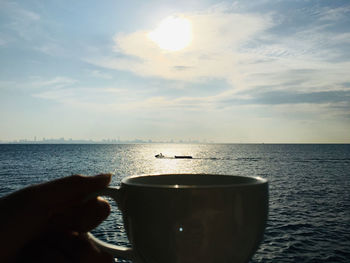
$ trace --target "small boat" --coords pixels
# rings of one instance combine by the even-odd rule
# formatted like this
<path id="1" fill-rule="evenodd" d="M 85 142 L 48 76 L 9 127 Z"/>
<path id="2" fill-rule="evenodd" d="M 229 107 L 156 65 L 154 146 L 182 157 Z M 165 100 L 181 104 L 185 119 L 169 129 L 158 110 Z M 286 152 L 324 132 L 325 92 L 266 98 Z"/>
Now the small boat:
<path id="1" fill-rule="evenodd" d="M 165 157 L 162 153 L 160 153 L 154 156 L 157 158 L 164 158 Z"/>
<path id="2" fill-rule="evenodd" d="M 175 158 L 182 159 L 192 159 L 192 156 L 179 156 L 175 155 Z"/>
<path id="3" fill-rule="evenodd" d="M 176 155 L 173 157 L 167 157 L 162 154 L 163 153 L 158 153 L 160 154 L 155 155 L 155 158 L 162 158 L 173 159 L 171 158 L 180 159 L 191 159 L 194 157 L 187 155 Z"/>

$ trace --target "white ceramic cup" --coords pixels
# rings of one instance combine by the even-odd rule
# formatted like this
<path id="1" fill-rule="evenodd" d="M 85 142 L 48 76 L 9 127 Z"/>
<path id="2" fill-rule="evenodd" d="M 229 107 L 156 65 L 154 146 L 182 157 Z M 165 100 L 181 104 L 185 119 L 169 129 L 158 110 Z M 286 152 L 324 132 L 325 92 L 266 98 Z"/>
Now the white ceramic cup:
<path id="1" fill-rule="evenodd" d="M 108 244 L 99 240 L 89 233 L 92 240 L 102 249 L 120 258 L 130 259 L 134 262 L 147 263 L 217 263 L 248 262 L 258 247 L 263 237 L 268 213 L 268 180 L 257 177 L 249 177 L 211 174 L 166 174 L 164 175 L 149 175 L 133 176 L 124 178 L 119 188 L 110 187 L 106 188 L 96 195 L 106 195 L 115 199 L 123 215 L 124 225 L 132 248 L 126 248 Z"/>

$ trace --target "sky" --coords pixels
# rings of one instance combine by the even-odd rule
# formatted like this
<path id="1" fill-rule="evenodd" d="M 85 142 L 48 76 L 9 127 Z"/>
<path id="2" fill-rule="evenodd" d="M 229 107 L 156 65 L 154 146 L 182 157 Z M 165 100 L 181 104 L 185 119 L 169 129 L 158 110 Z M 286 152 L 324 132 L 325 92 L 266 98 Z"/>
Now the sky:
<path id="1" fill-rule="evenodd" d="M 0 0 L 0 141 L 38 138 L 109 139 L 196 140 L 224 143 L 350 143 L 350 2 L 333 0 L 313 1 L 289 0 L 225 1 L 203 0 L 161 0 L 138 1 L 134 0 L 72 1 L 62 0 L 42 1 L 28 0 L 22 1 Z"/>

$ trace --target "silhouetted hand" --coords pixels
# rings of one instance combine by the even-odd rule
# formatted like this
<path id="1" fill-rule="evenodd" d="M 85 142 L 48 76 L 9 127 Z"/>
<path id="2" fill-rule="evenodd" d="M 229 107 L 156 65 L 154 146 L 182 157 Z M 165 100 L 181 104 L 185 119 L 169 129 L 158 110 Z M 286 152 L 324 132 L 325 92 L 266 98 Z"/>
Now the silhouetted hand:
<path id="1" fill-rule="evenodd" d="M 86 232 L 94 228 L 109 215 L 110 208 L 107 202 L 100 198 L 86 199 L 91 194 L 106 187 L 110 183 L 111 175 L 107 174 L 103 174 L 90 177 L 75 175 L 45 183 L 28 187 L 13 193 L 0 199 L 0 262 L 5 263 L 16 262 L 97 262 L 101 263 L 108 262 L 114 262 L 113 258 L 108 254 L 99 250 L 87 237 Z"/>

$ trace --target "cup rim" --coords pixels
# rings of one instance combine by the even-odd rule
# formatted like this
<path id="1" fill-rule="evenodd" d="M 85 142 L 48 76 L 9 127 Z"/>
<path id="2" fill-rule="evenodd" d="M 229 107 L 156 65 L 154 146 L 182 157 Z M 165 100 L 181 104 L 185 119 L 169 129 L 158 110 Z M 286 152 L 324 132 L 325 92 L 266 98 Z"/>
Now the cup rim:
<path id="1" fill-rule="evenodd" d="M 123 178 L 121 182 L 122 185 L 131 186 L 143 187 L 148 188 L 173 189 L 201 189 L 206 188 L 204 189 L 212 188 L 210 189 L 217 188 L 237 188 L 251 186 L 267 184 L 268 180 L 264 178 L 257 176 L 246 176 L 223 174 L 199 173 L 160 173 L 158 174 L 145 174 L 129 176 Z M 253 181 L 246 183 L 242 183 L 212 184 L 200 185 L 190 184 L 186 185 L 182 184 L 161 184 L 143 183 L 132 180 L 132 179 L 137 178 L 141 178 L 157 176 L 172 176 L 170 175 L 181 176 L 189 176 L 187 175 L 195 176 L 210 176 L 233 177 L 240 178 L 244 180 L 250 179 Z"/>

